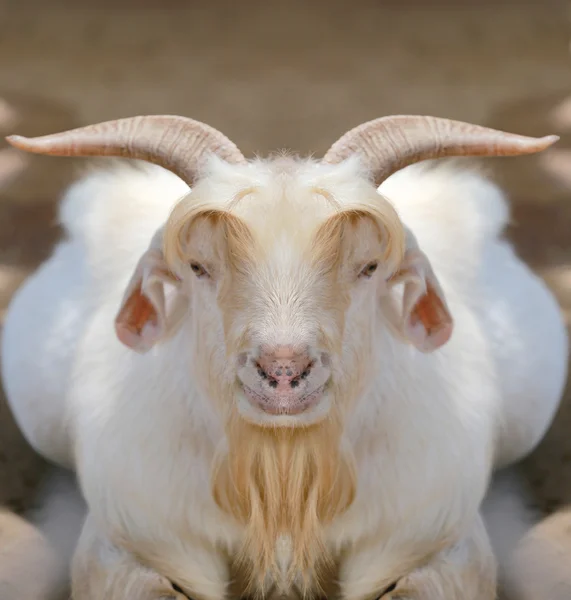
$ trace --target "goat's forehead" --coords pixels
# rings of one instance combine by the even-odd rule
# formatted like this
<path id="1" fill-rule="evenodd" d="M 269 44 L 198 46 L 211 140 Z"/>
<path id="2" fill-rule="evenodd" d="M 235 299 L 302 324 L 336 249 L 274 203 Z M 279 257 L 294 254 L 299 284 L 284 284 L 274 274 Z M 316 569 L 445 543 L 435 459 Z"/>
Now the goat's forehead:
<path id="1" fill-rule="evenodd" d="M 275 159 L 254 161 L 243 165 L 233 165 L 214 159 L 206 176 L 199 181 L 189 198 L 190 202 L 211 209 L 220 209 L 236 216 L 246 225 L 260 254 L 255 258 L 275 272 L 278 267 L 282 273 L 293 268 L 299 273 L 310 252 L 315 248 L 313 244 L 319 229 L 330 217 L 347 208 L 363 207 L 368 203 L 376 203 L 376 191 L 358 161 L 350 160 L 338 165 L 326 165 L 310 160 L 302 160 L 284 156 Z M 238 240 L 237 250 L 243 248 Z"/>
<path id="2" fill-rule="evenodd" d="M 299 160 L 284 155 L 272 160 L 262 160 L 233 168 L 219 165 L 211 171 L 209 195 L 219 199 L 231 212 L 243 220 L 263 245 L 283 247 L 285 252 L 287 244 L 299 244 L 310 239 L 320 225 L 345 206 L 358 203 L 364 196 L 375 192 L 356 161 L 349 161 L 342 165 L 326 165 L 310 160 Z"/>
<path id="3" fill-rule="evenodd" d="M 246 194 L 233 208 L 233 212 L 244 221 L 257 239 L 264 247 L 285 246 L 292 244 L 299 246 L 306 244 L 313 236 L 320 225 L 326 221 L 335 211 L 335 207 L 327 197 L 322 194 L 303 185 L 295 185 L 299 182 L 278 182 L 278 185 L 273 185 L 266 187 L 259 187 Z"/>

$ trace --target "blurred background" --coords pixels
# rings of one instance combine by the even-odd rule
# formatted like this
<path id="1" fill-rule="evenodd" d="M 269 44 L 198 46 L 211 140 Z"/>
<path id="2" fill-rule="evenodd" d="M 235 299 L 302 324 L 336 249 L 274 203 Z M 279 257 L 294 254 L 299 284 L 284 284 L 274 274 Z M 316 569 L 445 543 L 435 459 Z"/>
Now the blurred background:
<path id="1" fill-rule="evenodd" d="M 393 113 L 428 114 L 462 120 L 529 135 L 561 134 L 557 147 L 539 156 L 487 160 L 492 175 L 510 195 L 514 218 L 509 233 L 519 252 L 554 290 L 566 314 L 571 316 L 571 16 L 570 3 L 551 0 L 350 0 L 203 2 L 184 0 L 0 0 L 0 134 L 40 135 L 108 119 L 151 113 L 181 114 L 202 120 L 223 131 L 248 155 L 284 148 L 321 155 L 344 131 L 366 120 Z M 84 161 L 19 155 L 0 143 L 0 318 L 16 287 L 48 255 L 60 233 L 54 221 L 56 202 Z M 560 555 L 569 557 L 563 572 L 571 566 L 571 518 L 565 510 L 571 503 L 571 385 L 558 417 L 543 443 L 521 468 L 536 505 L 551 518 L 540 526 Z M 0 397 L 0 505 L 8 509 L 0 521 L 0 556 L 18 535 L 19 527 L 6 525 L 14 513 L 23 514 L 32 507 L 47 466 L 20 437 L 4 401 Z M 571 597 L 571 575 L 567 583 L 561 598 Z"/>

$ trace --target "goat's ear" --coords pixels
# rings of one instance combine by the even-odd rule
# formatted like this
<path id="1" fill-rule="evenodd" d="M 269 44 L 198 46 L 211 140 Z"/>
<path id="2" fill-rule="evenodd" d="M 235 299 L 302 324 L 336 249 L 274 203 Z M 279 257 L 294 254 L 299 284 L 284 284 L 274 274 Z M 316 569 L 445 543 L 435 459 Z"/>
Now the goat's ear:
<path id="1" fill-rule="evenodd" d="M 389 281 L 390 287 L 399 283 L 404 283 L 404 289 L 399 329 L 401 334 L 420 351 L 426 353 L 432 352 L 447 343 L 451 336 L 453 328 L 453 321 L 447 305 L 445 297 L 438 280 L 426 255 L 419 249 L 413 236 L 409 232 L 407 247 L 403 263 Z"/>
<path id="2" fill-rule="evenodd" d="M 165 262 L 160 244 L 160 236 L 156 236 L 148 249 L 140 259 L 125 291 L 121 305 L 115 320 L 115 329 L 118 339 L 125 345 L 136 352 L 143 353 L 147 352 L 157 343 L 169 335 L 177 323 L 176 315 L 177 311 L 176 300 L 170 297 L 168 286 L 173 290 L 176 297 L 180 284 L 178 278 L 169 270 Z"/>

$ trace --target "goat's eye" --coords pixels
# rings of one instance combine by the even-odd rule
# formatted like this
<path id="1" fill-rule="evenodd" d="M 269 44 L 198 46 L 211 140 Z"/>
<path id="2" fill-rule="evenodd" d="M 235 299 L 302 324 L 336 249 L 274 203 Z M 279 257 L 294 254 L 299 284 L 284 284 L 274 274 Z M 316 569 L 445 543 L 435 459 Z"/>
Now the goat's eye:
<path id="1" fill-rule="evenodd" d="M 198 263 L 191 263 L 190 265 L 191 269 L 195 275 L 199 278 L 207 276 L 208 274 L 204 267 Z"/>
<path id="2" fill-rule="evenodd" d="M 361 271 L 360 273 L 360 277 L 370 278 L 376 270 L 378 266 L 378 264 L 375 260 L 375 262 L 368 263 Z"/>

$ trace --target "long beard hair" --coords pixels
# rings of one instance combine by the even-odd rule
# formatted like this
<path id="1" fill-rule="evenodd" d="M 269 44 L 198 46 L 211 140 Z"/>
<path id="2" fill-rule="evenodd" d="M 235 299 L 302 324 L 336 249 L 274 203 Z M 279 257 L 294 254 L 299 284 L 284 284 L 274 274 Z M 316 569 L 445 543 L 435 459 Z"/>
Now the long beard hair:
<path id="1" fill-rule="evenodd" d="M 234 566 L 244 579 L 248 593 L 263 593 L 267 579 L 281 582 L 281 586 L 290 587 L 299 580 L 304 595 L 309 589 L 322 591 L 320 581 L 324 572 L 331 567 L 334 559 L 325 544 L 324 529 L 338 515 L 346 510 L 353 501 L 356 489 L 355 472 L 350 453 L 342 447 L 342 420 L 339 414 L 333 414 L 321 423 L 306 428 L 264 428 L 248 423 L 234 409 L 227 422 L 227 450 L 216 459 L 213 472 L 213 496 L 220 507 L 239 521 L 245 528 L 245 535 Z M 288 541 L 289 550 L 288 565 L 281 564 L 278 545 L 284 538 Z"/>

